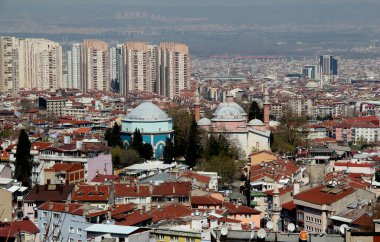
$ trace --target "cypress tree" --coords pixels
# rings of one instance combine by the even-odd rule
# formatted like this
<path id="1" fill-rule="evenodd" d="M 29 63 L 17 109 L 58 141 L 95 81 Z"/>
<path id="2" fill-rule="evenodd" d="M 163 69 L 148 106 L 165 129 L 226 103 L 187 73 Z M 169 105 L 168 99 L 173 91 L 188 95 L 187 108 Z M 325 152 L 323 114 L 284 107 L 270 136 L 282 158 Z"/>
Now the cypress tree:
<path id="1" fill-rule="evenodd" d="M 15 168 L 15 178 L 19 181 L 21 181 L 23 186 L 31 187 L 31 177 L 32 173 L 33 165 L 32 157 L 30 153 L 31 145 L 31 141 L 30 143 L 29 138 L 25 130 L 23 129 L 20 133 L 17 145 L 16 153 Z"/>
<path id="2" fill-rule="evenodd" d="M 195 166 L 197 161 L 200 157 L 201 151 L 200 139 L 199 134 L 197 127 L 197 124 L 194 118 L 193 119 L 189 130 L 187 144 L 185 160 L 186 158 L 186 164 L 191 167 Z"/>
<path id="3" fill-rule="evenodd" d="M 259 108 L 258 103 L 256 101 L 252 101 L 251 105 L 250 105 L 248 118 L 249 120 L 256 119 L 263 120 L 263 110 Z"/>
<path id="4" fill-rule="evenodd" d="M 175 154 L 174 145 L 170 138 L 167 138 L 165 142 L 165 146 L 163 152 L 163 159 L 165 164 L 169 164 L 172 163 L 174 158 L 175 158 Z"/>

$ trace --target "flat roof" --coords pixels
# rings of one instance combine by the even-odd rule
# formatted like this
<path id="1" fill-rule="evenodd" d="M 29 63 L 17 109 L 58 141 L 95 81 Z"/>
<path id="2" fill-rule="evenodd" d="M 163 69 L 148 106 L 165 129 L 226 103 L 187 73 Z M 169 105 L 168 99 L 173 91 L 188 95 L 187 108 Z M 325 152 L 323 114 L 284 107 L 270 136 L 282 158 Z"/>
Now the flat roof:
<path id="1" fill-rule="evenodd" d="M 90 232 L 99 233 L 103 233 L 122 234 L 127 234 L 127 235 L 132 233 L 141 228 L 133 226 L 127 226 L 108 224 L 94 224 L 85 229 L 85 231 Z"/>

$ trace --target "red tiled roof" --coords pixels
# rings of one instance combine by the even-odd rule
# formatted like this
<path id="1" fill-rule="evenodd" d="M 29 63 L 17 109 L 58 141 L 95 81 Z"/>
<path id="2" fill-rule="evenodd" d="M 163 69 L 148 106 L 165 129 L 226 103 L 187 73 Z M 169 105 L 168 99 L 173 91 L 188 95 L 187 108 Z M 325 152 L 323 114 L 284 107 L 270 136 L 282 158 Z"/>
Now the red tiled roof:
<path id="1" fill-rule="evenodd" d="M 109 175 L 103 174 L 99 174 L 95 176 L 91 182 L 96 183 L 102 183 L 106 181 L 115 181 L 119 179 L 120 178 L 116 175 Z"/>
<path id="2" fill-rule="evenodd" d="M 35 141 L 37 142 L 33 142 L 31 146 L 31 149 L 34 150 L 44 150 L 54 145 L 53 144 L 52 142 L 45 142 Z"/>
<path id="3" fill-rule="evenodd" d="M 66 201 L 70 195 L 74 187 L 74 185 L 69 185 L 60 184 L 56 185 L 35 185 L 25 198 L 24 201 L 29 202 L 36 202 L 55 201 Z"/>
<path id="4" fill-rule="evenodd" d="M 81 185 L 74 193 L 72 199 L 74 201 L 97 201 L 106 202 L 108 201 L 109 193 L 109 186 L 107 185 Z"/>
<path id="5" fill-rule="evenodd" d="M 132 203 L 129 203 L 125 204 L 120 204 L 116 205 L 116 206 L 112 211 L 112 217 L 114 217 L 118 215 L 123 215 L 123 218 L 126 214 L 127 213 L 132 211 L 136 208 L 136 204 Z"/>
<path id="6" fill-rule="evenodd" d="M 120 184 L 115 184 L 115 196 L 118 197 L 147 197 L 151 196 L 150 187 L 146 185 L 142 186 L 143 185 L 137 186 L 130 186 L 129 184 L 125 184 L 119 183 Z"/>
<path id="7" fill-rule="evenodd" d="M 211 178 L 207 176 L 202 175 L 192 171 L 187 171 L 183 172 L 180 176 L 181 177 L 185 177 L 191 179 L 195 179 L 200 182 L 207 184 L 208 184 Z"/>
<path id="8" fill-rule="evenodd" d="M 191 199 L 191 204 L 194 205 L 222 205 L 223 201 L 222 201 L 210 196 L 192 196 Z"/>
<path id="9" fill-rule="evenodd" d="M 292 201 L 282 204 L 282 208 L 290 211 L 296 209 L 296 206 L 293 201 Z"/>
<path id="10" fill-rule="evenodd" d="M 54 167 L 50 168 L 56 171 L 74 171 L 84 169 L 84 167 L 82 165 L 78 164 L 62 163 L 58 163 L 52 166 Z"/>
<path id="11" fill-rule="evenodd" d="M 161 207 L 153 210 L 151 212 L 153 216 L 153 222 L 156 222 L 167 219 L 175 219 L 180 217 L 189 216 L 191 215 L 192 211 L 191 209 L 179 203 L 169 203 L 171 204 L 166 204 Z"/>
<path id="12" fill-rule="evenodd" d="M 223 206 L 226 208 L 228 213 L 231 214 L 260 214 L 261 212 L 252 208 L 245 206 L 238 205 L 228 202 L 223 202 Z"/>
<path id="13" fill-rule="evenodd" d="M 79 128 L 74 131 L 74 133 L 81 134 L 85 134 L 89 132 L 90 130 L 91 132 L 91 128 L 85 127 L 81 128 Z"/>
<path id="14" fill-rule="evenodd" d="M 355 191 L 352 187 L 348 187 L 348 189 L 344 190 L 337 194 L 330 193 L 321 191 L 322 189 L 327 187 L 325 185 L 321 185 L 307 190 L 299 193 L 300 194 L 295 195 L 294 199 L 307 202 L 318 205 L 322 205 L 326 204 L 329 205 L 344 198 L 345 197 L 351 194 Z"/>
<path id="15" fill-rule="evenodd" d="M 166 182 L 154 187 L 153 188 L 152 196 L 190 196 L 191 190 L 191 182 Z"/>
<path id="16" fill-rule="evenodd" d="M 51 202 L 46 202 L 44 203 L 37 208 L 40 210 L 44 210 L 58 212 L 63 212 L 75 215 L 83 215 L 84 213 L 84 209 L 82 208 L 83 204 L 75 203 L 70 203 L 70 204 Z"/>
<path id="17" fill-rule="evenodd" d="M 336 166 L 353 167 L 373 167 L 377 165 L 373 163 L 363 163 L 347 162 L 337 162 L 333 165 Z"/>
<path id="18" fill-rule="evenodd" d="M 154 217 L 149 213 L 144 212 L 141 210 L 137 211 L 136 211 L 124 217 L 125 220 L 124 220 L 120 222 L 116 222 L 116 225 L 132 226 L 144 221 L 152 219 Z"/>
<path id="19" fill-rule="evenodd" d="M 39 233 L 39 229 L 37 227 L 32 221 L 28 220 L 20 220 L 22 221 L 4 222 L 0 222 L 0 238 L 15 238 L 21 233 L 31 234 L 35 234 Z"/>

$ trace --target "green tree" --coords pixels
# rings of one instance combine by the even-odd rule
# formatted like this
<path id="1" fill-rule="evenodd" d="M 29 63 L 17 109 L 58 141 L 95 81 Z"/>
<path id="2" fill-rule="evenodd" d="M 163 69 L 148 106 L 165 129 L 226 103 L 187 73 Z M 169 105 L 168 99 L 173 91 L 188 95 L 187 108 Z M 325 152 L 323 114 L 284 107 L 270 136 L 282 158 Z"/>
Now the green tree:
<path id="1" fill-rule="evenodd" d="M 213 156 L 209 159 L 203 161 L 200 167 L 201 168 L 206 171 L 218 172 L 218 176 L 221 176 L 222 182 L 224 184 L 230 184 L 234 181 L 237 176 L 237 172 L 238 168 L 236 163 L 234 159 L 233 159 L 224 152 L 221 152 L 221 153 L 215 156 Z"/>
<path id="2" fill-rule="evenodd" d="M 308 144 L 307 143 L 307 135 L 308 137 L 307 126 L 306 128 L 308 122 L 306 116 L 298 116 L 294 114 L 289 110 L 287 110 L 280 120 L 280 125 L 276 129 L 274 133 L 273 146 L 272 145 L 273 151 L 275 151 L 283 154 L 288 153 L 292 154 L 296 151 L 296 147 Z"/>
<path id="3" fill-rule="evenodd" d="M 122 148 L 120 146 L 116 146 L 111 149 L 112 160 L 113 166 L 119 168 L 121 164 L 121 162 Z"/>
<path id="4" fill-rule="evenodd" d="M 116 121 L 112 129 L 107 129 L 105 135 L 105 140 L 109 141 L 108 142 L 108 146 L 110 147 L 114 147 L 118 146 L 122 147 L 123 146 L 121 140 L 120 134 L 121 128 L 117 123 Z"/>
<path id="5" fill-rule="evenodd" d="M 256 119 L 263 120 L 263 109 L 261 109 L 256 101 L 252 101 L 252 102 L 249 108 L 248 118 L 249 120 Z"/>
<path id="6" fill-rule="evenodd" d="M 191 124 L 188 135 L 185 160 L 186 158 L 186 164 L 191 167 L 195 166 L 197 161 L 201 156 L 202 149 L 200 143 L 200 137 L 195 119 L 193 117 Z"/>
<path id="7" fill-rule="evenodd" d="M 16 153 L 15 168 L 15 176 L 17 180 L 21 181 L 23 186 L 31 187 L 30 179 L 31 175 L 32 175 L 33 163 L 33 158 L 30 152 L 31 147 L 31 143 L 27 134 L 25 130 L 23 129 L 20 133 L 17 145 Z"/>
<path id="8" fill-rule="evenodd" d="M 121 158 L 120 159 L 123 166 L 127 166 L 132 165 L 139 162 L 140 160 L 140 156 L 138 152 L 136 150 L 132 149 L 126 149 L 128 150 L 123 150 L 121 154 Z"/>
<path id="9" fill-rule="evenodd" d="M 140 157 L 146 160 L 151 160 L 153 157 L 154 152 L 153 149 L 152 145 L 148 143 L 144 143 L 142 149 L 141 154 L 140 152 Z"/>
<path id="10" fill-rule="evenodd" d="M 172 163 L 174 158 L 175 158 L 174 147 L 174 145 L 171 139 L 169 138 L 167 138 L 165 142 L 165 144 L 163 152 L 163 159 L 164 163 L 168 164 Z"/>
<path id="11" fill-rule="evenodd" d="M 139 129 L 135 129 L 134 133 L 133 134 L 132 141 L 129 147 L 127 148 L 131 148 L 135 150 L 141 155 L 143 151 L 143 139 L 142 134 L 141 134 Z"/>
<path id="12" fill-rule="evenodd" d="M 193 116 L 187 110 L 178 108 L 168 109 L 168 113 L 173 120 L 173 127 L 175 135 L 174 138 L 174 151 L 175 157 L 184 157 L 186 154 L 186 152 L 188 137 L 190 126 L 192 122 Z"/>

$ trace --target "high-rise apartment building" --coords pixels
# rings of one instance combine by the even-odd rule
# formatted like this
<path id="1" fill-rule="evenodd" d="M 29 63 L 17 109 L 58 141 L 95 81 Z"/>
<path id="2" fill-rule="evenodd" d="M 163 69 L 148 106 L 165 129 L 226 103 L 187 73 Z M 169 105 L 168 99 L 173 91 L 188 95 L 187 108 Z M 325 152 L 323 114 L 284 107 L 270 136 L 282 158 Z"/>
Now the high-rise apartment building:
<path id="1" fill-rule="evenodd" d="M 155 60 L 151 58 L 151 46 L 144 42 L 127 42 L 123 47 L 122 55 L 123 61 L 122 60 L 123 72 L 123 77 L 120 83 L 120 89 L 122 94 L 125 95 L 132 90 L 137 90 L 150 92 L 154 92 L 154 84 L 152 78 L 152 68 L 155 64 Z"/>
<path id="2" fill-rule="evenodd" d="M 160 49 L 159 59 L 160 63 L 160 78 L 157 92 L 158 94 L 172 98 L 176 95 L 180 95 L 180 91 L 188 87 L 190 83 L 189 59 L 190 59 L 188 46 L 183 44 L 169 42 L 160 43 L 159 49 Z"/>
<path id="3" fill-rule="evenodd" d="M 20 48 L 19 39 L 12 37 L 1 37 L 0 40 L 0 92 L 7 93 L 15 92 L 19 87 L 19 81 L 21 78 L 24 82 L 24 77 L 19 75 L 23 75 L 24 67 L 19 65 L 20 61 L 19 60 L 22 56 L 19 50 Z"/>
<path id="4" fill-rule="evenodd" d="M 81 89 L 81 71 L 80 52 L 81 54 L 80 47 L 80 43 L 73 43 L 70 51 L 68 51 L 67 56 L 67 88 Z"/>
<path id="5" fill-rule="evenodd" d="M 109 61 L 109 56 L 108 45 L 104 41 L 98 40 L 84 40 L 81 46 L 80 63 L 81 61 L 81 88 L 83 92 L 87 92 L 89 90 L 96 90 L 109 91 L 110 86 Z"/>
<path id="6" fill-rule="evenodd" d="M 337 76 L 338 74 L 338 63 L 337 59 L 333 56 L 329 55 L 321 55 L 319 59 L 319 63 L 320 75 L 325 76 Z"/>
<path id="7" fill-rule="evenodd" d="M 1 47 L 0 54 L 0 60 L 1 66 L 0 72 L 1 92 L 15 92 L 22 88 L 32 88 L 45 89 L 60 88 L 63 86 L 62 79 L 62 49 L 59 43 L 44 39 L 33 39 L 29 38 L 23 39 L 19 39 L 12 37 L 1 37 L 0 42 Z"/>

